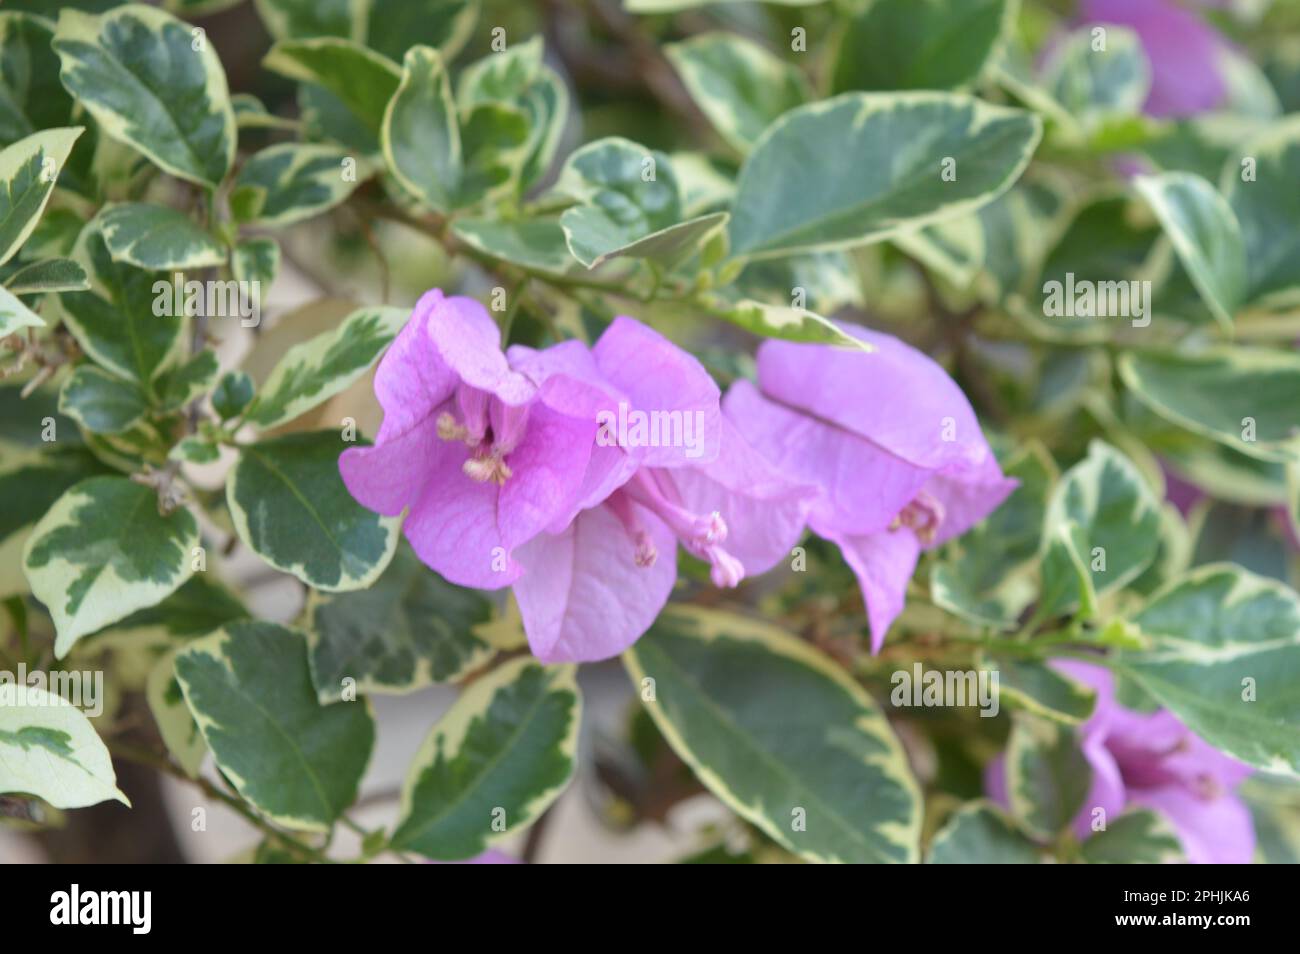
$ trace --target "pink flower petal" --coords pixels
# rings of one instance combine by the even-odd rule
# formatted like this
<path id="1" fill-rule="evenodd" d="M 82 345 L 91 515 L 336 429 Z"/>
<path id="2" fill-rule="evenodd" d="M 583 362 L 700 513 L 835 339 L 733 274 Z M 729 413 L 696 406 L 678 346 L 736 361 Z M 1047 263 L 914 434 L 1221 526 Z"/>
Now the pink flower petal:
<path id="1" fill-rule="evenodd" d="M 912 530 L 903 529 L 859 536 L 842 536 L 824 535 L 839 546 L 844 557 L 855 573 L 865 601 L 873 653 L 879 652 L 890 626 L 904 608 L 907 583 L 915 569 L 921 547 Z"/>
<path id="2" fill-rule="evenodd" d="M 1152 85 L 1144 109 L 1147 114 L 1157 117 L 1187 116 L 1215 108 L 1226 95 L 1226 83 L 1218 65 L 1226 48 L 1225 40 L 1195 13 L 1181 7 L 1172 0 L 1082 0 L 1080 14 L 1086 21 L 1121 25 L 1133 29 L 1143 46 L 1152 67 Z"/>
<path id="3" fill-rule="evenodd" d="M 719 388 L 698 360 L 649 327 L 629 317 L 617 317 L 592 348 L 597 365 L 604 377 L 629 398 L 631 411 L 676 415 L 682 426 L 694 428 L 691 435 L 698 446 L 643 446 L 635 456 L 648 466 L 663 467 L 694 465 L 714 459 L 718 453 L 720 419 Z"/>
<path id="4" fill-rule="evenodd" d="M 543 530 L 560 515 L 570 513 L 582 487 L 592 450 L 596 426 L 593 421 L 566 416 L 541 403 L 532 405 L 524 439 L 506 458 L 513 473 L 500 489 L 497 520 L 504 546 L 509 549 L 525 542 Z"/>
<path id="5" fill-rule="evenodd" d="M 845 323 L 843 329 L 877 348 L 874 354 L 828 346 L 769 340 L 758 351 L 759 386 L 766 396 L 865 438 L 884 451 L 927 471 L 979 467 L 990 452 L 969 401 L 943 368 L 926 355 L 894 337 Z"/>
<path id="6" fill-rule="evenodd" d="M 653 565 L 645 568 L 635 563 L 636 546 L 619 520 L 606 505 L 581 512 L 571 526 L 559 534 L 538 536 L 517 551 L 516 558 L 526 571 L 513 587 L 532 652 L 542 662 L 588 662 L 610 658 L 622 652 L 648 629 L 668 599 L 676 578 L 675 539 L 659 519 L 642 507 L 632 505 L 659 553 Z"/>
<path id="7" fill-rule="evenodd" d="M 459 442 L 442 442 L 446 450 L 433 459 L 424 490 L 412 505 L 403 529 L 415 552 L 423 562 L 455 585 L 494 590 L 513 582 L 523 570 L 512 558 L 497 519 L 499 488 L 495 483 L 474 481 L 463 472 L 463 463 L 469 459 L 469 449 Z"/>
<path id="8" fill-rule="evenodd" d="M 518 406 L 528 402 L 536 395 L 536 387 L 528 378 L 511 369 L 501 348 L 499 328 L 482 304 L 472 298 L 462 297 L 445 297 L 439 289 L 433 289 L 422 296 L 416 306 L 415 315 L 426 316 L 429 340 L 449 369 L 464 383 L 495 396 L 507 405 Z"/>
<path id="9" fill-rule="evenodd" d="M 729 389 L 724 404 L 726 416 L 754 449 L 794 482 L 820 487 L 820 492 L 809 508 L 809 518 L 814 530 L 823 536 L 833 533 L 866 534 L 886 530 L 906 504 L 912 500 L 930 478 L 930 473 L 884 452 L 868 440 L 765 398 L 750 382 L 739 380 Z"/>
<path id="10" fill-rule="evenodd" d="M 1209 798 L 1203 797 L 1181 785 L 1175 784 L 1156 789 L 1131 792 L 1133 802 L 1157 811 L 1170 821 L 1182 844 L 1189 862 L 1196 864 L 1246 864 L 1252 862 L 1255 845 L 1255 833 L 1250 813 L 1245 804 L 1234 795 L 1225 793 Z"/>
<path id="11" fill-rule="evenodd" d="M 686 508 L 705 515 L 717 510 L 728 528 L 723 547 L 743 565 L 747 576 L 763 573 L 788 556 L 802 534 L 808 509 L 817 491 L 814 487 L 792 483 L 748 444 L 726 416 L 722 420 L 720 453 L 715 461 L 697 468 L 675 468 L 666 472 Z"/>

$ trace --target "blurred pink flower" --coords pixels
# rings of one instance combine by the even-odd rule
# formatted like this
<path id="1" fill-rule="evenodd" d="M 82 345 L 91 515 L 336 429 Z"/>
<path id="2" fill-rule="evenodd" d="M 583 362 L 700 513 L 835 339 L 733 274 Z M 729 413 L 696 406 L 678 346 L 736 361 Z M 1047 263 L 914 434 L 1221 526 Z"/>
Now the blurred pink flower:
<path id="1" fill-rule="evenodd" d="M 1127 806 L 1138 806 L 1154 810 L 1168 820 L 1177 834 L 1190 863 L 1250 863 L 1254 852 L 1255 836 L 1250 811 L 1234 791 L 1252 770 L 1209 745 L 1185 727 L 1172 713 L 1162 709 L 1147 714 L 1130 710 L 1116 701 L 1113 675 L 1103 666 L 1059 659 L 1051 664 L 1061 673 L 1097 691 L 1095 712 L 1080 728 L 1082 750 L 1092 770 L 1092 785 L 1073 827 L 1080 838 L 1090 837 L 1094 809 L 1103 809 L 1107 822 L 1113 821 Z M 998 758 L 986 770 L 986 789 L 993 800 L 1007 804 L 1004 758 Z"/>
<path id="2" fill-rule="evenodd" d="M 1131 28 L 1137 35 L 1151 64 L 1153 82 L 1143 111 L 1154 117 L 1183 117 L 1212 109 L 1222 103 L 1227 87 L 1219 64 L 1227 46 L 1225 39 L 1196 13 L 1173 0 L 1080 0 L 1079 16 L 1088 23 L 1115 24 Z"/>

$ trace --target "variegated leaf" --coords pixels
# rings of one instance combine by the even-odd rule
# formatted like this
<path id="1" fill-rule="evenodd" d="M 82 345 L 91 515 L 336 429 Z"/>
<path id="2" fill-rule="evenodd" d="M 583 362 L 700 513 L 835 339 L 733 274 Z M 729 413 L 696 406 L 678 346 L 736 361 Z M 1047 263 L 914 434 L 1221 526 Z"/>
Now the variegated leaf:
<path id="1" fill-rule="evenodd" d="M 129 806 L 130 802 L 118 788 L 110 755 L 88 718 L 77 708 L 59 696 L 41 689 L 8 681 L 0 683 L 0 793 L 18 793 L 34 795 L 61 809 L 79 808 L 114 799 Z"/>
<path id="2" fill-rule="evenodd" d="M 192 514 L 180 508 L 165 516 L 159 513 L 157 492 L 123 477 L 93 477 L 70 488 L 34 527 L 24 551 L 24 567 L 34 595 L 48 607 L 56 627 L 55 657 L 63 658 L 78 639 L 137 610 L 154 605 L 178 588 L 194 572 L 193 551 L 199 544 L 198 524 Z"/>
<path id="3" fill-rule="evenodd" d="M 136 383 L 113 375 L 89 363 L 82 363 L 65 379 L 60 395 L 59 409 L 88 430 L 98 433 L 120 433 L 139 421 L 149 410 L 148 398 Z"/>
<path id="4" fill-rule="evenodd" d="M 12 258 L 36 227 L 75 141 L 83 130 L 82 126 L 42 130 L 0 149 L 0 266 Z"/>
<path id="5" fill-rule="evenodd" d="M 1235 311 L 1247 292 L 1247 268 L 1246 249 L 1238 221 L 1227 200 L 1207 181 L 1191 172 L 1166 172 L 1155 176 L 1140 176 L 1135 181 L 1136 188 L 1153 209 L 1189 277 L 1218 322 L 1226 328 L 1231 327 Z"/>
<path id="6" fill-rule="evenodd" d="M 100 231 L 113 259 L 145 269 L 157 271 L 213 267 L 226 264 L 226 249 L 216 238 L 199 227 L 189 216 L 169 207 L 145 203 L 125 203 L 106 207 L 99 215 Z"/>
<path id="7" fill-rule="evenodd" d="M 733 33 L 710 32 L 695 35 L 680 43 L 666 45 L 664 50 L 695 101 L 724 139 L 742 154 L 748 152 L 765 128 L 786 111 L 804 104 L 812 97 L 809 82 L 796 66 L 786 62 L 756 43 Z"/>
<path id="8" fill-rule="evenodd" d="M 1035 864 L 1043 860 L 1043 852 L 1002 809 L 987 802 L 977 801 L 964 806 L 952 815 L 934 837 L 926 860 L 927 864 Z"/>
<path id="9" fill-rule="evenodd" d="M 1230 564 L 1214 564 L 1196 569 L 1158 591 L 1131 619 L 1151 648 L 1121 654 L 1119 670 L 1133 678 L 1155 700 L 1178 716 L 1192 731 L 1223 752 L 1268 772 L 1300 777 L 1300 739 L 1293 727 L 1300 722 L 1300 700 L 1294 690 L 1300 668 L 1300 597 L 1290 587 Z"/>
<path id="10" fill-rule="evenodd" d="M 291 348 L 271 372 L 245 416 L 246 420 L 264 429 L 269 429 L 296 417 L 342 391 L 371 367 L 405 323 L 409 314 L 403 309 L 379 306 L 362 308 L 352 313 L 336 328 Z"/>
<path id="11" fill-rule="evenodd" d="M 232 212 L 237 221 L 267 226 L 284 226 L 310 218 L 343 202 L 367 176 L 367 168 L 341 147 L 327 144 L 281 143 L 267 148 L 251 157 L 240 170 L 230 197 Z"/>
<path id="12" fill-rule="evenodd" d="M 397 850 L 411 850 L 437 860 L 458 860 L 477 856 L 509 832 L 532 823 L 566 786 L 574 768 L 581 703 L 574 666 L 545 667 L 529 657 L 512 660 L 471 684 L 434 728 L 415 757 L 403 787 L 401 813 L 390 843 Z"/>
<path id="13" fill-rule="evenodd" d="M 70 93 L 91 112 L 103 134 L 137 149 L 170 174 L 211 187 L 222 181 L 233 163 L 237 133 L 224 70 L 211 43 L 197 36 L 192 27 L 161 10 L 140 4 L 126 4 L 97 17 L 66 8 L 60 14 L 53 45 L 62 62 L 61 80 Z"/>
<path id="14" fill-rule="evenodd" d="M 857 862 L 913 862 L 919 859 L 920 794 L 902 748 L 881 711 L 853 678 L 822 653 L 771 625 L 727 613 L 671 606 L 648 633 L 624 653 L 624 662 L 641 699 L 670 744 L 715 796 L 786 848 L 810 860 Z M 755 700 L 780 699 L 779 713 Z"/>
<path id="15" fill-rule="evenodd" d="M 338 471 L 338 457 L 348 445 L 336 431 L 320 431 L 292 434 L 242 447 L 238 463 L 231 469 L 226 482 L 226 498 L 234 526 L 241 540 L 268 563 L 316 588 L 333 592 L 366 588 L 377 579 L 392 557 L 398 541 L 400 518 L 380 516 L 361 507 L 349 493 Z"/>
<path id="16" fill-rule="evenodd" d="M 309 676 L 305 636 L 295 630 L 264 621 L 233 622 L 214 634 L 191 643 L 176 655 L 175 670 L 186 702 L 220 770 L 246 800 L 269 819 L 288 828 L 325 832 L 355 799 L 374 744 L 375 725 L 366 700 L 320 705 Z"/>
<path id="17" fill-rule="evenodd" d="M 422 563 L 407 546 L 402 544 L 383 576 L 369 589 L 328 596 L 313 592 L 309 598 L 304 625 L 308 629 L 312 677 L 322 703 L 340 699 L 348 685 L 367 693 L 407 693 L 433 683 L 455 681 L 493 656 L 495 650 L 475 629 L 490 620 L 492 605 L 482 594 L 449 584 Z"/>
<path id="18" fill-rule="evenodd" d="M 964 95 L 934 92 L 901 93 L 849 93 L 788 111 L 762 134 L 740 172 L 730 228 L 732 255 L 744 258 L 770 257 L 823 248 L 842 248 L 888 238 L 899 231 L 967 214 L 995 198 L 1017 181 L 1041 138 L 1041 121 L 1030 113 L 987 104 Z M 843 168 L 877 170 L 873 175 L 842 175 Z"/>
<path id="19" fill-rule="evenodd" d="M 1238 453 L 1262 460 L 1284 462 L 1300 459 L 1300 357 L 1278 349 L 1236 347 L 1206 349 L 1192 353 L 1165 351 L 1127 351 L 1120 356 L 1117 369 L 1131 393 L 1159 416 L 1186 429 L 1209 438 Z"/>

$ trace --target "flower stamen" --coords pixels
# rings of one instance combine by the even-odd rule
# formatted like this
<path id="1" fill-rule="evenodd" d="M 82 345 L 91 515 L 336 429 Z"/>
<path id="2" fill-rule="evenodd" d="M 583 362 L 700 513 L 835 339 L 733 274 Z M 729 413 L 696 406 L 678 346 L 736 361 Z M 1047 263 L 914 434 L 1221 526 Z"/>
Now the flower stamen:
<path id="1" fill-rule="evenodd" d="M 891 522 L 889 529 L 894 530 L 904 527 L 911 528 L 922 544 L 928 544 L 933 542 L 945 516 L 945 509 L 941 503 L 925 491 L 920 491 L 915 499 L 908 503 Z"/>
<path id="2" fill-rule="evenodd" d="M 652 472 L 641 471 L 626 484 L 621 493 L 654 513 L 664 521 L 690 553 L 711 563 L 710 576 L 718 587 L 735 587 L 744 577 L 744 566 L 721 546 L 728 536 L 728 526 L 719 511 L 712 511 L 706 514 L 695 513 L 682 505 L 676 489 L 669 484 L 656 479 Z"/>

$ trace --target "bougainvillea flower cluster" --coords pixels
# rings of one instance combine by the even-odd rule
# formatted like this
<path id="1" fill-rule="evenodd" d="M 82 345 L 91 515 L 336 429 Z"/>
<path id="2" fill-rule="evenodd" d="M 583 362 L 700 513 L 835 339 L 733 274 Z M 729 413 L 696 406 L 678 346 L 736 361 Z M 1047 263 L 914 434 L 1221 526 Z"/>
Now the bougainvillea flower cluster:
<path id="1" fill-rule="evenodd" d="M 642 635 L 663 608 L 677 579 L 676 547 L 707 563 L 713 584 L 730 588 L 787 557 L 806 526 L 839 546 L 861 583 L 875 650 L 902 607 L 904 592 L 921 549 L 942 544 L 982 519 L 1011 491 L 961 390 L 933 360 L 890 336 L 845 326 L 874 350 L 769 342 L 758 352 L 759 383 L 738 382 L 725 398 L 698 360 L 631 317 L 617 318 L 590 349 L 573 340 L 541 350 L 518 346 L 502 351 L 497 326 L 481 303 L 427 293 L 378 369 L 375 390 L 386 415 L 374 446 L 348 449 L 339 461 L 345 484 L 363 505 L 390 516 L 406 511 L 405 534 L 421 559 L 454 583 L 486 589 L 513 586 L 532 651 L 543 661 L 588 661 L 616 655 Z M 625 426 L 628 420 L 664 424 L 639 435 Z"/>

